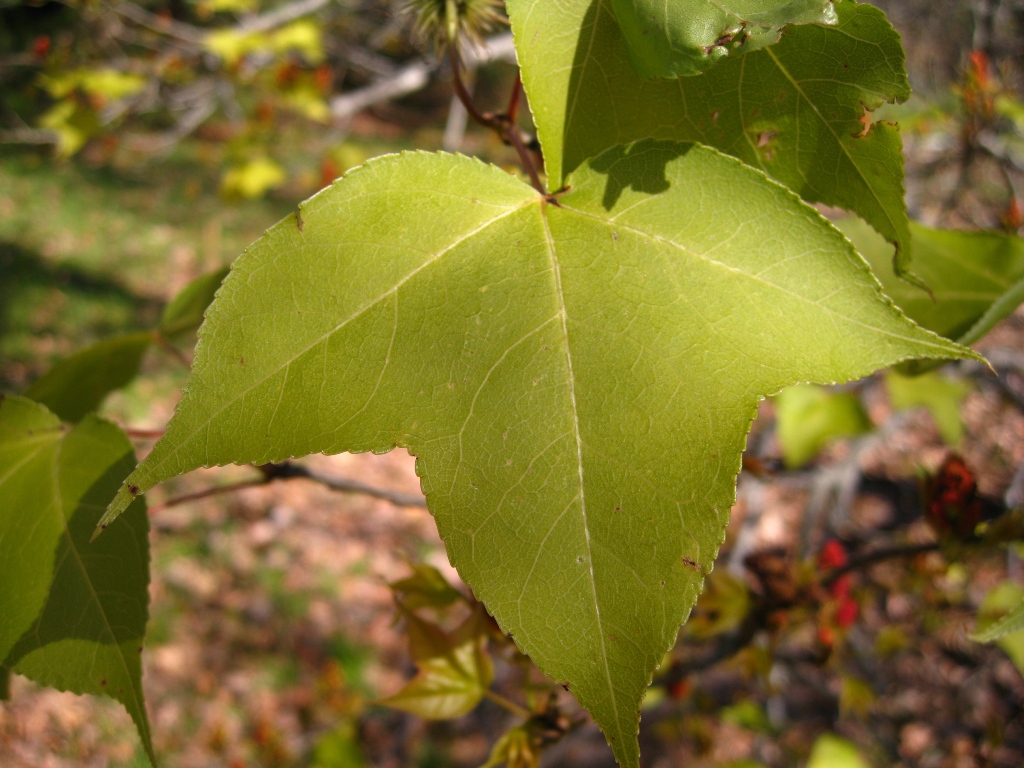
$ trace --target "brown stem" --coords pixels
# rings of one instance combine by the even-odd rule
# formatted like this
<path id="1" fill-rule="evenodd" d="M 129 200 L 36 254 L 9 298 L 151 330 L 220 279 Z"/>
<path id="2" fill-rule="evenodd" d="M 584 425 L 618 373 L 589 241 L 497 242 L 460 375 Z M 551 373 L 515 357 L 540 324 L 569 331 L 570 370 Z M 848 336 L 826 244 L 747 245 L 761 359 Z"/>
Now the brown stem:
<path id="1" fill-rule="evenodd" d="M 455 45 L 448 45 L 447 48 L 449 61 L 452 72 L 453 86 L 456 94 L 473 120 L 486 127 L 496 130 L 501 130 L 497 120 L 493 115 L 481 113 L 476 107 L 462 80 L 458 54 Z"/>
<path id="2" fill-rule="evenodd" d="M 512 125 L 503 133 L 503 137 L 507 139 L 517 151 L 521 162 L 530 177 L 532 185 L 537 191 L 546 197 L 548 197 L 547 193 L 541 181 L 529 151 L 523 143 L 517 127 Z"/>
<path id="3" fill-rule="evenodd" d="M 198 500 L 251 487 L 266 485 L 271 481 L 265 477 L 223 486 L 210 488 L 200 491 L 172 498 L 165 502 L 150 507 L 148 512 L 152 515 L 172 507 Z"/>
<path id="4" fill-rule="evenodd" d="M 153 341 L 159 348 L 171 356 L 179 363 L 187 369 L 191 369 L 191 363 L 185 355 L 181 351 L 168 341 L 164 335 L 158 331 L 154 331 L 152 334 Z"/>
<path id="5" fill-rule="evenodd" d="M 517 123 L 517 119 L 519 102 L 522 90 L 521 73 L 517 70 L 508 107 L 506 111 L 506 115 L 509 121 L 513 126 Z"/>
<path id="6" fill-rule="evenodd" d="M 528 173 L 532 185 L 539 193 L 547 198 L 548 194 L 541 181 L 538 172 L 528 149 L 523 142 L 514 118 L 521 88 L 521 81 L 518 75 L 513 91 L 513 97 L 510 103 L 510 114 L 499 116 L 488 113 L 483 113 L 478 110 L 463 82 L 461 75 L 461 66 L 455 46 L 449 44 L 447 48 L 449 62 L 452 72 L 452 80 L 455 93 L 466 109 L 469 116 L 477 123 L 494 131 L 506 142 L 514 147 L 524 168 Z"/>
<path id="7" fill-rule="evenodd" d="M 290 462 L 258 466 L 262 477 L 233 484 L 211 488 L 173 498 L 150 508 L 152 514 L 177 505 L 247 488 L 266 485 L 276 480 L 306 479 L 317 483 L 331 490 L 362 494 L 387 501 L 397 506 L 426 508 L 426 502 L 422 495 L 404 493 L 375 487 L 353 480 L 325 475 L 298 464 Z"/>
<path id="8" fill-rule="evenodd" d="M 909 557 L 914 557 L 918 555 L 940 550 L 940 545 L 937 541 L 929 543 L 897 546 L 875 550 L 851 559 L 844 565 L 828 572 L 821 580 L 822 586 L 829 586 L 842 576 L 848 573 L 862 569 L 886 560 Z"/>
<path id="9" fill-rule="evenodd" d="M 122 427 L 122 431 L 130 438 L 147 439 L 158 439 L 164 435 L 164 430 L 154 429 L 142 429 L 127 427 Z"/>
<path id="10" fill-rule="evenodd" d="M 528 719 L 532 717 L 533 713 L 520 705 L 505 697 L 487 688 L 484 693 L 486 697 L 513 714 Z"/>

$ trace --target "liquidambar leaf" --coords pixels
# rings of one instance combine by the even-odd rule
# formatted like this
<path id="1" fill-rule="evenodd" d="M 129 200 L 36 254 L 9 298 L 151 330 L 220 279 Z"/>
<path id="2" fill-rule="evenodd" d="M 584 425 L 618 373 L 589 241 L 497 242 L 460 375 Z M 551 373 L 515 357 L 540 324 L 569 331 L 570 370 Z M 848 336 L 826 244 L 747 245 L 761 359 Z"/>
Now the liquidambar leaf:
<path id="1" fill-rule="evenodd" d="M 612 0 L 612 5 L 624 37 L 632 66 L 643 77 L 674 77 L 698 74 L 730 54 L 737 55 L 777 42 L 782 28 L 787 25 L 814 23 L 835 24 L 836 13 L 830 0 L 674 0 Z"/>
<path id="2" fill-rule="evenodd" d="M 413 153 L 372 160 L 305 203 L 236 260 L 203 325 L 191 379 L 165 435 L 121 489 L 104 519 L 111 522 L 141 490 L 200 466 L 240 462 L 260 464 L 315 452 L 386 451 L 400 444 L 417 456 L 417 470 L 452 563 L 499 623 L 548 675 L 569 686 L 603 729 L 623 766 L 637 766 L 637 711 L 646 687 L 694 602 L 724 534 L 745 437 L 760 397 L 799 381 L 845 381 L 911 356 L 956 357 L 970 353 L 909 323 L 882 296 L 868 268 L 838 231 L 788 191 L 734 159 L 697 145 L 649 141 L 612 149 L 578 170 L 556 205 L 499 169 L 459 156 Z"/>
<path id="3" fill-rule="evenodd" d="M 990 624 L 986 629 L 971 635 L 972 639 L 978 642 L 991 642 L 1002 638 L 1012 633 L 1024 631 L 1024 599 L 1016 607 L 1000 619 Z"/>
<path id="4" fill-rule="evenodd" d="M 854 211 L 897 247 L 897 269 L 905 271 L 911 252 L 904 198 L 901 141 L 896 127 L 878 121 L 865 130 L 865 113 L 886 102 L 904 101 L 910 95 L 900 38 L 879 9 L 847 0 L 836 3 L 837 26 L 808 25 L 788 28 L 777 45 L 721 62 L 700 76 L 650 82 L 639 77 L 631 66 L 609 0 L 507 0 L 523 79 L 543 148 L 550 189 L 560 189 L 568 172 L 610 147 L 648 137 L 702 142 L 735 156 L 797 192 L 803 199 Z"/>
<path id="5" fill-rule="evenodd" d="M 170 339 L 195 331 L 201 325 L 205 311 L 213 299 L 228 271 L 224 268 L 197 277 L 182 289 L 167 305 L 162 315 L 159 326 L 159 332 Z"/>
<path id="6" fill-rule="evenodd" d="M 816 456 L 823 447 L 835 438 L 864 434 L 872 429 L 872 424 L 859 399 L 849 392 L 832 392 L 825 388 L 812 385 L 800 385 L 783 390 L 774 400 L 776 411 L 778 438 L 786 466 L 790 468 L 801 467 Z"/>
<path id="7" fill-rule="evenodd" d="M 862 222 L 853 217 L 837 221 L 837 226 L 847 235 L 872 267 L 885 290 L 909 317 L 924 327 L 965 345 L 970 344 L 984 336 L 995 324 L 1009 315 L 1024 301 L 1024 239 L 1017 236 L 993 232 L 930 229 L 915 223 L 911 224 L 916 273 L 930 289 L 931 293 L 897 278 L 890 263 L 893 248 Z"/>
<path id="8" fill-rule="evenodd" d="M 418 674 L 395 694 L 377 702 L 430 719 L 450 719 L 464 715 L 476 707 L 484 696 L 493 678 L 493 666 L 486 649 L 487 633 L 486 618 L 478 608 L 462 625 L 449 635 L 435 625 L 425 621 L 410 611 L 405 612 L 411 650 L 418 667 Z"/>
<path id="9" fill-rule="evenodd" d="M 429 565 L 423 563 L 412 565 L 413 575 L 393 582 L 389 586 L 400 598 L 402 606 L 410 611 L 425 607 L 438 608 L 450 605 L 463 597 L 461 593 L 454 589 L 437 569 Z"/>
<path id="10" fill-rule="evenodd" d="M 99 542 L 88 541 L 108 499 L 115 493 L 121 479 L 135 467 L 132 446 L 116 426 L 90 416 L 73 428 L 65 427 L 45 407 L 24 398 L 0 398 L 0 616 L 0 668 L 7 667 L 42 684 L 69 691 L 110 696 L 123 703 L 137 727 L 148 756 L 154 758 L 142 693 L 140 656 L 148 613 L 148 521 L 143 502 L 135 503 Z"/>
<path id="11" fill-rule="evenodd" d="M 25 396 L 45 405 L 62 420 L 76 422 L 99 407 L 110 393 L 127 385 L 138 375 L 144 354 L 153 340 L 151 333 L 142 332 L 112 337 L 96 343 L 59 361 L 24 392 Z"/>
<path id="12" fill-rule="evenodd" d="M 960 414 L 960 404 L 971 390 L 971 385 L 966 381 L 950 379 L 937 373 L 926 374 L 918 376 L 904 376 L 894 371 L 888 371 L 885 378 L 891 405 L 897 411 L 923 406 L 930 412 L 942 439 L 952 448 L 957 448 L 963 435 L 964 427 Z"/>

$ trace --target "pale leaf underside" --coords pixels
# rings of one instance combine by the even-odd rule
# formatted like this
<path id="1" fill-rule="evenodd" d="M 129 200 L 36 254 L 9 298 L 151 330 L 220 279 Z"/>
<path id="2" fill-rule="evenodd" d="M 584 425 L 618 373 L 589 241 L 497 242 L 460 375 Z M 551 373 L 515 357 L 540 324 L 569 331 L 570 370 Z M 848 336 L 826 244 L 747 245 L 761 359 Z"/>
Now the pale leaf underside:
<path id="1" fill-rule="evenodd" d="M 798 381 L 845 381 L 911 356 L 953 357 L 963 350 L 910 324 L 881 295 L 874 277 L 842 236 L 790 192 L 733 159 L 697 145 L 645 142 L 608 151 L 577 171 L 556 206 L 497 168 L 464 157 L 418 153 L 376 159 L 305 203 L 237 259 L 202 327 L 192 378 L 165 436 L 126 482 L 104 518 L 111 521 L 139 491 L 197 467 L 235 462 L 263 463 L 316 452 L 411 450 L 451 561 L 505 630 L 554 679 L 566 682 L 603 729 L 623 765 L 636 766 L 638 706 L 653 672 L 689 612 L 722 539 L 745 438 L 759 398 Z"/>

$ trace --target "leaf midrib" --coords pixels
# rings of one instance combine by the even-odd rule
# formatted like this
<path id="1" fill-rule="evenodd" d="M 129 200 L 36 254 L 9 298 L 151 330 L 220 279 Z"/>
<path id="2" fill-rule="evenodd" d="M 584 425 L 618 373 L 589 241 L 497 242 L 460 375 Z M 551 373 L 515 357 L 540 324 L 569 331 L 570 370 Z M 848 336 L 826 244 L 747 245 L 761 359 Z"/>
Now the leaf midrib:
<path id="1" fill-rule="evenodd" d="M 541 213 L 548 249 L 552 265 L 555 293 L 559 306 L 565 347 L 567 380 L 572 414 L 574 439 L 576 443 L 577 467 L 579 487 L 578 496 L 585 537 L 587 562 L 601 655 L 619 743 L 625 745 L 629 743 L 622 732 L 621 721 L 610 670 L 599 601 L 597 596 L 593 554 L 586 502 L 583 462 L 583 444 L 580 431 L 578 406 L 576 397 L 571 348 L 568 329 L 568 319 L 562 282 L 560 265 L 546 210 L 546 204 L 542 204 Z"/>
<path id="2" fill-rule="evenodd" d="M 840 150 L 850 163 L 876 203 L 884 216 L 899 238 L 901 228 L 893 219 L 889 212 L 889 208 L 880 199 L 874 187 L 865 176 L 860 166 L 855 160 L 830 123 L 823 116 L 815 103 L 807 95 L 799 83 L 777 57 L 771 47 L 762 49 L 772 60 L 778 69 L 792 85 L 799 96 L 803 99 L 834 139 Z"/>
<path id="3" fill-rule="evenodd" d="M 61 440 L 58 446 L 53 462 L 52 480 L 54 497 L 57 503 L 51 509 L 55 508 L 60 516 L 64 536 L 68 542 L 68 548 L 73 555 L 85 583 L 111 640 L 110 645 L 117 649 L 116 657 L 120 661 L 127 680 L 135 711 L 141 714 L 139 722 L 142 731 L 145 723 L 145 741 L 149 741 L 148 724 L 145 719 L 143 706 L 136 696 L 136 691 L 131 672 L 127 664 L 121 643 L 118 643 L 111 623 L 93 583 L 80 552 L 71 535 L 59 480 L 59 467 L 65 441 Z M 50 597 L 49 592 L 40 613 L 40 617 L 45 612 Z M 80 505 L 76 501 L 76 508 Z M 134 712 L 131 719 L 135 719 Z"/>

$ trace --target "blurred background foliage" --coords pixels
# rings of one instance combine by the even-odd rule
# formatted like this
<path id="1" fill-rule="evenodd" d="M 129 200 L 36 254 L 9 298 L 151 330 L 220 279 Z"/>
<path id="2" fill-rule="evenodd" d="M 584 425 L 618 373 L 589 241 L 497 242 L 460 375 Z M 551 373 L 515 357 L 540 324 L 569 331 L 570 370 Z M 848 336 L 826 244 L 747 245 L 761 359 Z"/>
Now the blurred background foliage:
<path id="1" fill-rule="evenodd" d="M 703 597 L 644 702 L 643 751 L 651 766 L 1018 766 L 1024 763 L 1024 632 L 1005 634 L 992 646 L 969 640 L 1020 604 L 1024 581 L 1019 544 L 1024 488 L 1024 257 L 1024 2 L 1020 0 L 877 0 L 903 37 L 914 98 L 866 117 L 900 122 L 905 149 L 908 206 L 915 221 L 915 265 L 935 299 L 891 274 L 891 248 L 861 222 L 830 210 L 896 301 L 914 320 L 984 351 L 992 367 L 960 362 L 937 370 L 903 367 L 842 388 L 797 387 L 765 403 L 750 438 L 728 540 Z M 411 33 L 414 19 L 390 0 L 68 0 L 64 2 L 0 0 L 0 391 L 27 393 L 60 412 L 62 392 L 90 390 L 103 414 L 132 429 L 140 447 L 167 421 L 185 378 L 199 319 L 226 266 L 261 232 L 344 171 L 384 151 L 445 149 L 475 154 L 515 172 L 515 154 L 489 131 L 468 124 L 444 64 Z M 153 584 L 145 680 L 158 747 L 169 766 L 608 766 L 604 741 L 560 686 L 545 680 L 483 616 L 449 567 L 426 511 L 305 483 L 281 483 L 282 471 L 229 468 L 175 481 L 153 495 Z M 10 701 L 0 705 L 0 764 L 15 766 L 145 765 L 125 716 L 114 705 L 45 691 L 15 677 Z M 501 28 L 467 56 L 474 96 L 483 109 L 501 109 L 516 76 L 508 32 Z M 340 472 L 414 496 L 419 489 L 409 458 L 397 455 L 310 459 L 313 472 Z M 115 346 L 118 356 L 100 381 L 84 379 L 81 354 L 94 363 Z M 457 706 L 439 710 L 436 687 L 458 690 Z M 244 485 L 236 494 L 207 494 Z"/>

